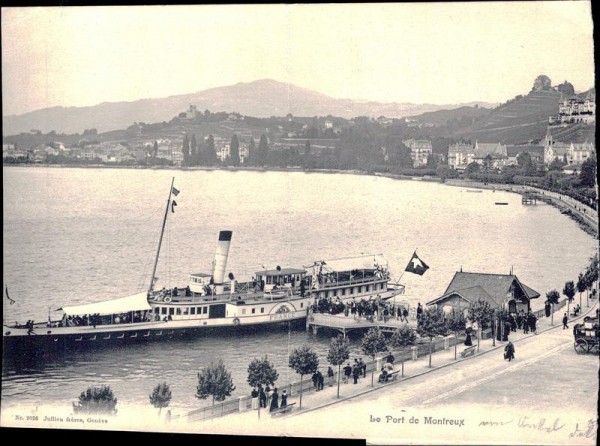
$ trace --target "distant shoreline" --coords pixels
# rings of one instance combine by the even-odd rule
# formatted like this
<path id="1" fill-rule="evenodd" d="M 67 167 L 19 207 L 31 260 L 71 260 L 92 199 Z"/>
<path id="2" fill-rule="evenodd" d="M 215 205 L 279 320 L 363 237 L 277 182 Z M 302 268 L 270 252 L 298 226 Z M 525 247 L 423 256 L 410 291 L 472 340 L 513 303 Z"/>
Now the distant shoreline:
<path id="1" fill-rule="evenodd" d="M 307 169 L 300 167 L 263 167 L 265 168 L 250 166 L 252 167 L 237 166 L 233 167 L 225 166 L 194 166 L 190 167 L 178 166 L 130 166 L 116 165 L 94 164 L 55 164 L 33 163 L 16 163 L 14 164 L 3 164 L 3 167 L 32 167 L 39 168 L 43 167 L 58 168 L 78 168 L 91 169 L 95 168 L 106 169 L 159 170 L 196 171 L 221 171 L 234 172 L 239 171 L 262 172 L 293 172 L 316 173 L 330 173 L 360 175 L 384 177 L 396 179 L 417 180 L 444 183 L 441 178 L 433 176 L 421 176 L 385 173 L 380 172 L 372 173 L 358 169 L 344 170 L 346 169 Z"/>
<path id="2" fill-rule="evenodd" d="M 351 170 L 333 169 L 307 169 L 300 167 L 251 167 L 237 166 L 233 167 L 223 166 L 195 166 L 191 167 L 175 166 L 132 166 L 93 164 L 80 165 L 76 164 L 48 164 L 38 163 L 24 164 L 3 164 L 3 167 L 32 167 L 39 168 L 43 167 L 58 168 L 108 169 L 156 170 L 191 171 L 260 172 L 288 172 L 338 174 L 371 176 L 389 178 L 399 180 L 411 180 L 441 183 L 448 186 L 489 190 L 498 190 L 521 195 L 524 190 L 523 186 L 479 182 L 470 180 L 452 179 L 444 180 L 434 176 L 415 176 L 377 172 L 373 173 L 356 169 Z M 597 237 L 599 229 L 576 211 L 568 214 L 568 217 L 576 221 L 582 230 L 588 234 Z M 544 199 L 545 203 L 560 209 L 560 207 L 554 200 Z M 514 190 L 520 187 L 522 190 Z M 557 201 L 565 202 L 556 198 Z"/>

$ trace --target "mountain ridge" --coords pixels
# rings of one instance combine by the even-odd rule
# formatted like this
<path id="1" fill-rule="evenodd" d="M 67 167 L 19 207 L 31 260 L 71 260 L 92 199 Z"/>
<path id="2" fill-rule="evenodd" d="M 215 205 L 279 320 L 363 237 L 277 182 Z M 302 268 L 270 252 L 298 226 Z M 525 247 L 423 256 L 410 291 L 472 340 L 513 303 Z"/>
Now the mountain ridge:
<path id="1" fill-rule="evenodd" d="M 310 89 L 270 79 L 262 79 L 251 82 L 241 82 L 227 86 L 215 87 L 194 92 L 163 97 L 139 99 L 132 101 L 103 102 L 95 105 L 83 106 L 55 106 L 36 110 L 17 115 L 3 116 L 4 135 L 21 133 L 36 129 L 46 132 L 54 130 L 60 133 L 77 133 L 89 128 L 95 128 L 101 132 L 126 128 L 134 122 L 157 122 L 168 121 L 187 109 L 190 105 L 196 105 L 198 110 L 236 112 L 244 115 L 258 117 L 284 116 L 290 113 L 296 116 L 337 116 L 347 118 L 359 116 L 399 118 L 433 111 L 456 108 L 478 103 L 482 108 L 497 105 L 474 101 L 464 104 L 421 104 L 392 102 L 388 103 L 366 100 L 338 99 Z"/>

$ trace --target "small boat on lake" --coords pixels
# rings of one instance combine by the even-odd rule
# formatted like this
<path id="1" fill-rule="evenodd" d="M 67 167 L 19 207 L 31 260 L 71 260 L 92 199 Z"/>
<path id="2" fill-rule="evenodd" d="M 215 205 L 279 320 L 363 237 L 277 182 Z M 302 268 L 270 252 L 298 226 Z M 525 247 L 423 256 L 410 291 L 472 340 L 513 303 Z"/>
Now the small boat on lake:
<path id="1" fill-rule="evenodd" d="M 495 202 L 495 205 L 508 205 L 508 202 Z"/>

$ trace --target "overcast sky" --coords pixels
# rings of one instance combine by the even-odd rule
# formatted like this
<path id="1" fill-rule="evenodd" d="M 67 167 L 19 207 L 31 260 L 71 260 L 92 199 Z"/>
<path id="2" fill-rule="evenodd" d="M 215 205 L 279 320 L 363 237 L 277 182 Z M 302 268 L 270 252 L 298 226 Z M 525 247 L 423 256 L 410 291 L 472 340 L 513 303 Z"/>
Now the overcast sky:
<path id="1" fill-rule="evenodd" d="M 287 82 L 335 97 L 384 101 L 445 104 L 473 101 L 501 102 L 529 91 L 537 74 L 547 74 L 555 84 L 567 79 L 581 92 L 593 86 L 594 72 L 591 5 L 586 1 L 560 2 L 449 4 L 314 5 L 42 8 L 2 9 L 2 84 L 3 116 L 57 105 L 76 106 L 188 93 L 214 87 L 266 78 Z"/>

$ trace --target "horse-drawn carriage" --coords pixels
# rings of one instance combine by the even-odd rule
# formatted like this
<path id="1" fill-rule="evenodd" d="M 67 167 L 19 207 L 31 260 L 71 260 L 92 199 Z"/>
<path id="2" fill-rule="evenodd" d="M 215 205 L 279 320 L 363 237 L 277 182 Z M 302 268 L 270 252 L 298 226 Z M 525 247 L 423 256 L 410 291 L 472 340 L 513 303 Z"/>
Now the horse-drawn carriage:
<path id="1" fill-rule="evenodd" d="M 598 317 L 585 317 L 583 324 L 576 324 L 573 329 L 574 337 L 574 349 L 577 354 L 586 354 L 588 353 L 598 355 L 600 347 L 599 321 Z"/>

